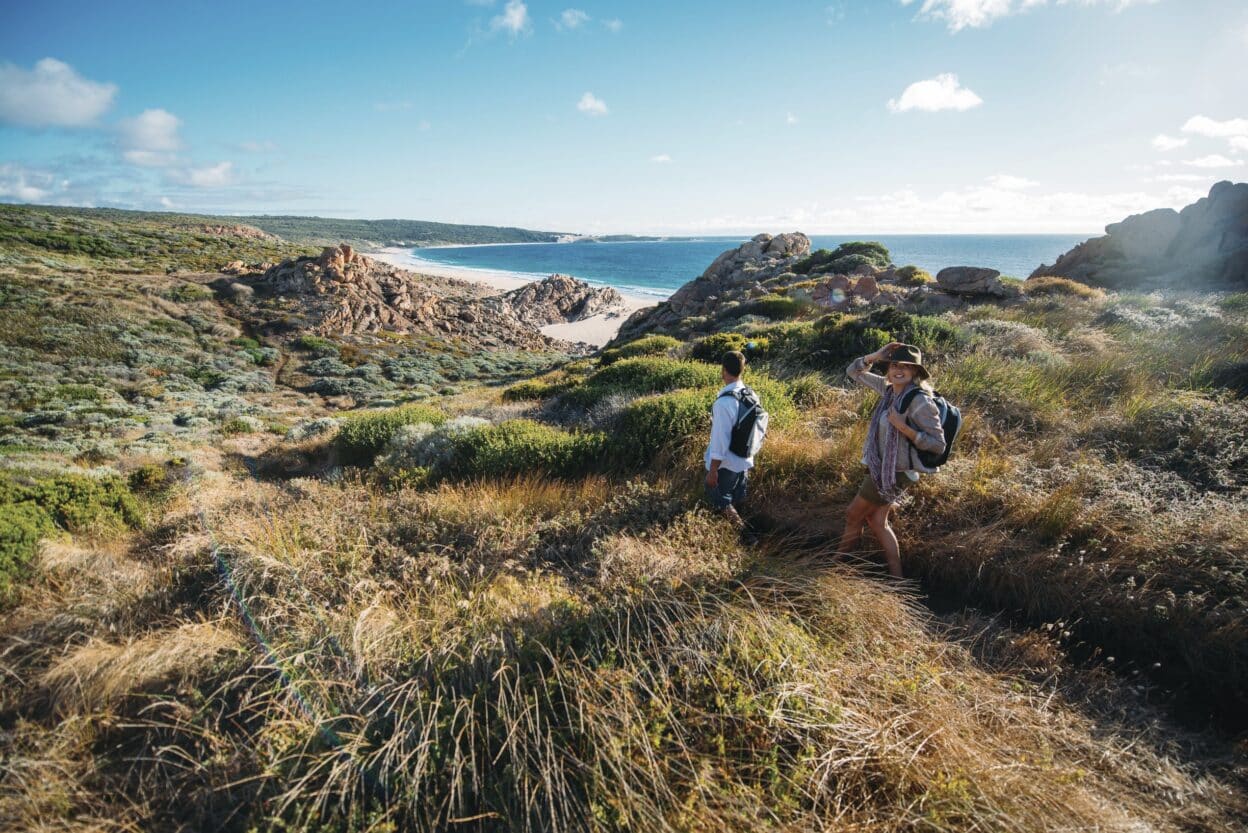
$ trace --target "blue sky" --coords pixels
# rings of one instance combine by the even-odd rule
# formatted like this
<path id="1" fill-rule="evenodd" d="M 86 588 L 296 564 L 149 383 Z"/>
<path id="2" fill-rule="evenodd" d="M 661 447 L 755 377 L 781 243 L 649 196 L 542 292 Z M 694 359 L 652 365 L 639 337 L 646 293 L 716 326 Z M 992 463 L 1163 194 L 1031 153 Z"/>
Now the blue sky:
<path id="1" fill-rule="evenodd" d="M 398 217 L 594 233 L 887 232 L 1093 232 L 1131 212 L 1190 203 L 1220 179 L 1248 180 L 1248 3 L 1228 0 L 838 0 L 831 2 L 620 2 L 487 0 L 395 3 L 83 2 L 0 0 L 0 201 L 243 213 L 288 213 L 367 218 Z"/>

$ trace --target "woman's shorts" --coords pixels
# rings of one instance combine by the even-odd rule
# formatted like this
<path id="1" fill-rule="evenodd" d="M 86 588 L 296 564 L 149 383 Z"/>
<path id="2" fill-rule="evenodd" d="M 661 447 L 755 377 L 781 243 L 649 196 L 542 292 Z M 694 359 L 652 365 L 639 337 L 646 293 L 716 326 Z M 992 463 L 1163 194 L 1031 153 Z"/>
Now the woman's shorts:
<path id="1" fill-rule="evenodd" d="M 857 495 L 874 504 L 882 506 L 890 503 L 880 495 L 868 469 L 864 475 L 858 490 Z M 896 487 L 898 496 L 917 481 L 917 477 L 914 481 L 904 472 L 898 471 L 896 478 Z"/>

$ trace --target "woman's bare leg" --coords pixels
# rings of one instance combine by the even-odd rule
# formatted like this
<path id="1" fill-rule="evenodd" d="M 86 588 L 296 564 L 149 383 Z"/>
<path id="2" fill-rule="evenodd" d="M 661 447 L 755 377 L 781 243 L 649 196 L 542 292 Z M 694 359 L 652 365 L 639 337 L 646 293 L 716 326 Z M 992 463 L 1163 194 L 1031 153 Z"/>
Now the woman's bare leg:
<path id="1" fill-rule="evenodd" d="M 839 545 L 838 552 L 845 554 L 852 552 L 857 546 L 861 538 L 863 526 L 866 522 L 871 509 L 874 505 L 860 496 L 855 496 L 847 508 L 844 531 Z"/>
<path id="2" fill-rule="evenodd" d="M 872 508 L 867 518 L 867 522 L 883 549 L 890 573 L 895 577 L 899 578 L 903 577 L 898 542 L 889 522 L 889 516 L 892 506 L 886 506 L 876 506 Z"/>

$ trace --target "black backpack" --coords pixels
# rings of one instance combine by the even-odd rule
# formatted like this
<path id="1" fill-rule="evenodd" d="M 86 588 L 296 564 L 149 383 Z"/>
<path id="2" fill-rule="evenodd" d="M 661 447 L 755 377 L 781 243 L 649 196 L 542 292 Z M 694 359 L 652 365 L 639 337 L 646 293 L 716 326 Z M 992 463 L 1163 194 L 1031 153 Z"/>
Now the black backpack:
<path id="1" fill-rule="evenodd" d="M 756 393 L 747 386 L 734 391 L 727 391 L 720 394 L 718 398 L 730 397 L 738 401 L 738 412 L 732 431 L 729 449 L 734 455 L 745 458 L 753 457 L 760 449 L 769 426 L 769 414 L 764 410 Z"/>
<path id="2" fill-rule="evenodd" d="M 935 468 L 944 465 L 947 461 L 962 424 L 962 416 L 960 410 L 944 398 L 937 390 L 929 394 L 937 408 L 945 440 L 944 452 L 938 454 L 916 449 L 920 461 L 929 468 Z M 908 409 L 914 398 L 922 390 L 916 387 L 904 394 L 898 405 L 898 412 L 904 414 Z"/>

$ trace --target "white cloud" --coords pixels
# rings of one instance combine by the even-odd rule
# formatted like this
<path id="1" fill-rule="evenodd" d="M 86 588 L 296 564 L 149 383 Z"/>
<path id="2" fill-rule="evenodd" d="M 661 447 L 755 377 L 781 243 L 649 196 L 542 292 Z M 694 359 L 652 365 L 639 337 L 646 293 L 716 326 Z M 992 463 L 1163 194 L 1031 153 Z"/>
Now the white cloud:
<path id="1" fill-rule="evenodd" d="M 786 113 L 786 124 L 790 125 L 794 125 L 798 123 L 798 118 L 791 112 Z"/>
<path id="2" fill-rule="evenodd" d="M 1227 138 L 1235 136 L 1248 136 L 1248 119 L 1239 118 L 1222 121 L 1218 121 L 1199 114 L 1191 118 L 1182 126 L 1182 132 L 1194 134 L 1210 138 Z"/>
<path id="3" fill-rule="evenodd" d="M 186 168 L 169 172 L 169 180 L 199 188 L 213 188 L 226 186 L 235 183 L 233 163 L 229 161 L 224 161 L 214 165 L 197 168 Z"/>
<path id="4" fill-rule="evenodd" d="M 159 198 L 159 203 L 162 207 L 170 209 L 174 208 L 175 206 L 174 202 L 167 197 L 163 196 Z"/>
<path id="5" fill-rule="evenodd" d="M 1035 181 L 1021 177 L 1009 175 L 995 175 L 988 178 L 989 184 L 996 188 L 1007 190 L 1018 190 L 1036 187 L 1040 184 Z"/>
<path id="6" fill-rule="evenodd" d="M 49 173 L 33 171 L 14 164 L 0 164 L 0 200 L 14 200 L 20 202 L 38 202 L 50 195 L 54 186 L 54 179 Z"/>
<path id="7" fill-rule="evenodd" d="M 979 28 L 988 26 L 997 19 L 1029 10 L 1035 7 L 1047 5 L 1050 0 L 921 0 L 919 16 L 946 21 L 950 31 L 957 32 L 964 28 Z M 1106 5 L 1118 12 L 1132 6 L 1154 4 L 1160 0 L 1055 0 L 1056 5 L 1065 5 L 1072 3 L 1083 6 Z M 901 0 L 902 5 L 911 5 L 920 0 Z"/>
<path id="8" fill-rule="evenodd" d="M 1162 174 L 1153 177 L 1153 181 L 1164 182 L 1202 182 L 1209 181 L 1213 174 Z"/>
<path id="9" fill-rule="evenodd" d="M 1189 140 L 1185 138 L 1170 137 L 1164 134 L 1158 134 L 1152 141 L 1153 148 L 1162 152 L 1173 150 L 1184 146 L 1188 144 Z"/>
<path id="10" fill-rule="evenodd" d="M 587 91 L 582 96 L 577 104 L 577 108 L 580 112 L 595 116 L 600 116 L 608 114 L 609 110 L 605 102 Z"/>
<path id="11" fill-rule="evenodd" d="M 904 112 L 912 110 L 931 112 L 946 110 L 964 111 L 981 105 L 984 101 L 971 90 L 961 86 L 956 74 L 944 73 L 933 78 L 913 83 L 905 89 L 899 99 L 889 99 L 888 108 L 894 112 Z"/>
<path id="12" fill-rule="evenodd" d="M 167 167 L 176 161 L 175 153 L 182 145 L 177 133 L 181 123 L 176 116 L 162 109 L 149 109 L 136 117 L 122 120 L 118 127 L 119 139 L 124 158 L 132 164 L 148 167 Z"/>
<path id="13" fill-rule="evenodd" d="M 520 0 L 508 0 L 500 14 L 491 19 L 490 24 L 491 31 L 506 31 L 512 38 L 527 32 L 532 28 L 526 4 Z"/>
<path id="14" fill-rule="evenodd" d="M 650 160 L 655 163 L 671 163 L 672 159 L 670 155 L 663 153 L 651 157 Z"/>
<path id="15" fill-rule="evenodd" d="M 83 78 L 68 64 L 52 58 L 43 58 L 29 71 L 11 64 L 0 65 L 0 121 L 27 127 L 70 127 L 90 125 L 111 106 L 118 89 L 115 84 L 94 82 Z"/>
<path id="16" fill-rule="evenodd" d="M 617 18 L 609 19 L 602 21 L 604 27 L 613 33 L 617 33 L 621 31 L 623 27 L 623 21 Z"/>
<path id="17" fill-rule="evenodd" d="M 1243 151 L 1248 152 L 1248 136 L 1234 136 L 1229 139 L 1230 148 L 1234 151 Z"/>
<path id="18" fill-rule="evenodd" d="M 1190 167 L 1205 168 L 1214 168 L 1237 167 L 1245 165 L 1242 159 L 1230 159 L 1224 156 L 1217 154 L 1213 154 L 1198 158 L 1189 160 L 1184 160 L 1182 164 Z"/>
<path id="19" fill-rule="evenodd" d="M 809 234 L 854 232 L 884 234 L 904 231 L 908 233 L 1093 233 L 1128 216 L 1161 207 L 1180 208 L 1207 194 L 1207 190 L 1178 184 L 1156 190 L 1100 193 L 1019 191 L 980 185 L 925 194 L 909 188 L 883 194 L 865 195 L 830 206 L 811 204 L 756 215 L 722 216 L 670 230 L 697 233 L 801 229 Z"/>
<path id="20" fill-rule="evenodd" d="M 556 28 L 560 30 L 569 30 L 576 29 L 580 27 L 591 19 L 587 13 L 579 9 L 572 8 L 568 8 L 561 13 L 560 17 L 556 23 Z"/>

